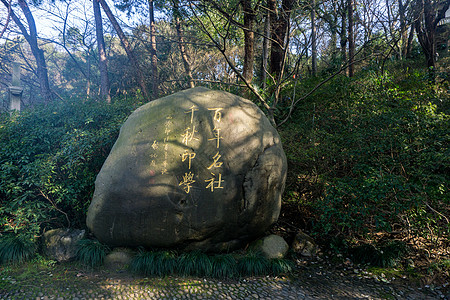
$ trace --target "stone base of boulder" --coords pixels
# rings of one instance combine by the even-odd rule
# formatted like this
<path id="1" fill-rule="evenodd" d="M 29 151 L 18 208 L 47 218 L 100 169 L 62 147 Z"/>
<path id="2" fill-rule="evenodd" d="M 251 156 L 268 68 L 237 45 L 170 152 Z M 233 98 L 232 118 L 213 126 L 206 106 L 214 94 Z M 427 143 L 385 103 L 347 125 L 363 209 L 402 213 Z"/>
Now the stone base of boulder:
<path id="1" fill-rule="evenodd" d="M 135 254 L 133 250 L 126 248 L 116 248 L 106 256 L 104 262 L 104 266 L 109 269 L 119 270 L 126 269 L 130 264 L 134 255 Z"/>
<path id="2" fill-rule="evenodd" d="M 69 261 L 75 259 L 78 247 L 77 244 L 79 241 L 85 237 L 85 230 L 73 229 L 66 229 L 60 228 L 51 230 L 45 232 L 43 236 L 43 251 L 45 255 L 60 262 Z"/>
<path id="3" fill-rule="evenodd" d="M 313 239 L 309 236 L 300 230 L 295 237 L 293 242 L 291 246 L 291 249 L 296 253 L 306 257 L 311 257 L 316 255 L 319 249 L 317 245 Z"/>
<path id="4" fill-rule="evenodd" d="M 281 237 L 276 235 L 269 235 L 253 243 L 249 248 L 254 251 L 259 252 L 268 259 L 280 259 L 284 258 L 288 251 L 289 247 L 285 240 Z"/>

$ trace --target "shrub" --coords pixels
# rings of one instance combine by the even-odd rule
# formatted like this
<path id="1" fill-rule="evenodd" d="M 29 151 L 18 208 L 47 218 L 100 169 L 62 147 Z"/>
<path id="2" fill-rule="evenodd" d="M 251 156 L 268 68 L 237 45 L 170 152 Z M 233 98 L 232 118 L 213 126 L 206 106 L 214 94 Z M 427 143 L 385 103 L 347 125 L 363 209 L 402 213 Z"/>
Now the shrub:
<path id="1" fill-rule="evenodd" d="M 26 261 L 30 259 L 34 256 L 36 249 L 36 245 L 34 241 L 28 237 L 16 235 L 8 235 L 0 238 L 0 264 L 11 263 L 21 263 Z"/>
<path id="2" fill-rule="evenodd" d="M 85 265 L 92 268 L 97 267 L 102 265 L 106 256 L 110 252 L 110 248 L 108 246 L 104 245 L 97 241 L 88 239 L 83 239 L 78 242 L 77 259 L 79 261 Z"/>
<path id="3" fill-rule="evenodd" d="M 288 171 L 287 194 L 292 202 L 298 203 L 301 211 L 307 211 L 309 215 L 306 221 L 313 233 L 324 238 L 334 236 L 345 236 L 349 239 L 363 237 L 376 232 L 390 232 L 401 227 L 417 235 L 448 238 L 450 231 L 444 216 L 450 213 L 448 209 L 450 173 L 448 149 L 450 138 L 449 132 L 450 118 L 447 105 L 450 95 L 438 86 L 430 86 L 421 72 L 410 72 L 406 75 L 394 73 L 377 74 L 362 72 L 352 80 L 336 78 L 298 107 L 290 123 L 280 129 L 288 160 Z"/>
<path id="4" fill-rule="evenodd" d="M 0 114 L 0 190 L 0 232 L 13 232 L 32 236 L 40 233 L 42 225 L 48 228 L 75 226 L 82 227 L 85 222 L 85 214 L 93 193 L 95 177 L 107 156 L 118 134 L 120 126 L 134 106 L 132 102 L 117 101 L 111 105 L 94 101 L 56 102 L 46 106 L 39 106 L 11 116 L 6 113 Z"/>

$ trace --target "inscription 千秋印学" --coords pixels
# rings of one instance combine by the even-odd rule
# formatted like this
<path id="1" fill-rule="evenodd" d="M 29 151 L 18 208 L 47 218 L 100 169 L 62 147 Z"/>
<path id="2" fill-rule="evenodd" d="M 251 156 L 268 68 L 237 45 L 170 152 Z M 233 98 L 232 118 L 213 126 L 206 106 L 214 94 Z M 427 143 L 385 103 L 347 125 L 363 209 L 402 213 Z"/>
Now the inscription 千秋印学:
<path id="1" fill-rule="evenodd" d="M 195 130 L 195 126 L 194 124 L 191 130 L 191 127 L 187 127 L 184 132 L 181 136 L 182 136 L 182 142 L 187 146 L 189 145 L 189 141 L 190 142 L 193 140 L 197 140 L 199 139 L 195 137 L 195 133 L 198 132 Z"/>
<path id="2" fill-rule="evenodd" d="M 193 124 L 194 119 L 194 115 L 195 111 L 198 111 L 197 107 L 194 105 L 192 105 L 188 111 L 185 111 L 185 113 L 191 114 L 190 123 Z"/>
<path id="3" fill-rule="evenodd" d="M 191 167 L 191 163 L 194 158 L 195 158 L 196 154 L 195 152 L 190 152 L 186 149 L 182 155 L 182 162 L 186 161 L 187 159 L 188 161 L 188 168 L 190 171 Z"/>
<path id="4" fill-rule="evenodd" d="M 184 190 L 187 194 L 189 194 L 193 184 L 195 183 L 194 177 L 194 173 L 190 172 L 186 172 L 183 176 L 182 180 L 179 184 L 179 186 L 182 186 Z"/>

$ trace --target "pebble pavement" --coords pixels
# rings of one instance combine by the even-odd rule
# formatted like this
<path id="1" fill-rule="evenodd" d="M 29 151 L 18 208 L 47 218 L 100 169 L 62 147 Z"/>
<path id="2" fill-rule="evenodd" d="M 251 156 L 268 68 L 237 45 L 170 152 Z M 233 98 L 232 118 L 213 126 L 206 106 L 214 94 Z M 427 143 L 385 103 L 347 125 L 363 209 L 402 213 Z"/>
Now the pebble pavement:
<path id="1" fill-rule="evenodd" d="M 287 278 L 267 277 L 225 281 L 206 279 L 167 277 L 165 278 L 148 278 L 132 279 L 108 278 L 80 286 L 74 281 L 66 283 L 67 287 L 59 283 L 53 286 L 36 286 L 30 285 L 27 289 L 22 285 L 19 291 L 15 289 L 13 284 L 9 287 L 0 289 L 0 299 L 61 300 L 69 299 L 73 300 L 94 299 L 228 299 L 265 299 L 269 300 L 302 299 L 406 299 L 411 300 L 446 299 L 445 296 L 434 293 L 426 293 L 416 288 L 395 289 L 390 286 L 382 284 L 370 284 L 345 281 L 339 282 L 325 277 L 321 280 L 317 278 L 310 282 L 291 280 Z"/>

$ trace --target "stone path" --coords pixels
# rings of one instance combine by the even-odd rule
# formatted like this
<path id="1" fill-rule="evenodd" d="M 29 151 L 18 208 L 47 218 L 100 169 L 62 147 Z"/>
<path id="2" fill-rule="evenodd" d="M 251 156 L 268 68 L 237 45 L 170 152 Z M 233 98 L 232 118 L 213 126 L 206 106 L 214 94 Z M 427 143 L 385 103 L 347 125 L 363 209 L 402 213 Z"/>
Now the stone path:
<path id="1" fill-rule="evenodd" d="M 445 295 L 434 292 L 421 290 L 406 286 L 401 287 L 380 283 L 362 281 L 355 278 L 353 282 L 348 278 L 341 280 L 332 279 L 324 274 L 322 278 L 316 277 L 309 281 L 305 278 L 291 280 L 286 278 L 277 278 L 271 277 L 244 279 L 234 281 L 226 281 L 186 278 L 105 278 L 84 278 L 82 286 L 76 282 L 55 280 L 54 285 L 43 286 L 30 284 L 26 285 L 20 285 L 20 290 L 12 279 L 9 287 L 0 289 L 0 299 L 55 299 L 59 300 L 68 299 L 76 300 L 89 299 L 269 299 L 283 300 L 288 299 L 409 299 L 413 300 L 432 299 L 446 299 Z M 81 277 L 85 276 L 77 274 Z"/>
<path id="2" fill-rule="evenodd" d="M 222 280 L 198 278 L 168 277 L 162 278 L 154 277 L 148 278 L 134 275 L 122 270 L 101 269 L 93 271 L 79 265 L 70 263 L 49 267 L 29 266 L 17 269 L 0 266 L 0 299 L 60 300 L 105 299 L 235 299 L 243 300 L 248 299 L 273 299 L 277 300 L 294 299 L 380 299 L 417 300 L 450 299 L 450 286 L 447 284 L 436 287 L 421 287 L 405 279 L 399 278 L 394 279 L 380 278 L 365 271 L 345 266 L 338 267 L 324 262 L 317 265 L 311 261 L 304 264 L 299 264 L 294 273 L 289 277 L 268 277 L 244 278 L 233 280 Z"/>

